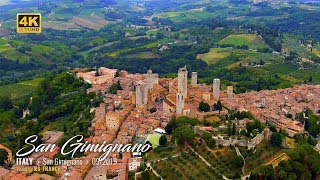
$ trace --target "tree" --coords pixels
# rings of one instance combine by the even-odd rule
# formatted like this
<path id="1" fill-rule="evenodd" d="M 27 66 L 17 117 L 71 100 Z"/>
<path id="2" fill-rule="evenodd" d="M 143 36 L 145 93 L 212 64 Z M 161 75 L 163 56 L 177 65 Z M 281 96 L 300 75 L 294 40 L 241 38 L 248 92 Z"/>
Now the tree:
<path id="1" fill-rule="evenodd" d="M 313 80 L 312 76 L 309 76 L 308 82 L 311 83 L 313 82 Z"/>
<path id="2" fill-rule="evenodd" d="M 227 127 L 227 133 L 229 136 L 232 135 L 231 125 L 231 121 L 229 121 Z"/>
<path id="3" fill-rule="evenodd" d="M 202 133 L 202 139 L 206 141 L 207 140 L 211 138 L 213 136 L 211 134 L 205 131 Z"/>
<path id="4" fill-rule="evenodd" d="M 95 73 L 96 78 L 98 76 L 100 76 L 100 73 L 98 68 Z"/>
<path id="5" fill-rule="evenodd" d="M 280 133 L 276 132 L 272 134 L 271 137 L 270 141 L 272 145 L 276 147 L 280 147 L 282 143 L 282 138 Z"/>
<path id="6" fill-rule="evenodd" d="M 273 178 L 274 176 L 274 170 L 272 166 L 273 165 L 268 164 L 270 165 L 262 165 L 256 168 L 255 173 L 254 171 L 253 176 L 257 176 L 255 175 L 266 177 L 261 179 L 275 179 Z"/>
<path id="7" fill-rule="evenodd" d="M 175 140 L 178 140 L 176 141 L 180 144 L 183 144 L 185 142 L 190 142 L 194 139 L 195 135 L 193 131 L 190 127 L 186 126 L 181 126 L 177 128 L 174 131 L 173 136 Z"/>
<path id="8" fill-rule="evenodd" d="M 235 123 L 233 123 L 232 130 L 232 135 L 235 135 L 236 133 L 236 127 Z"/>
<path id="9" fill-rule="evenodd" d="M 201 101 L 199 105 L 199 110 L 201 111 L 208 112 L 210 109 L 210 105 L 208 103 Z"/>
<path id="10" fill-rule="evenodd" d="M 217 110 L 219 110 L 219 114 L 222 109 L 222 104 L 220 100 L 216 103 L 215 108 Z"/>
<path id="11" fill-rule="evenodd" d="M 0 100 L 0 109 L 8 110 L 12 108 L 13 106 L 12 102 L 10 98 L 6 96 L 4 96 L 2 97 L 1 95 Z"/>
<path id="12" fill-rule="evenodd" d="M 158 39 L 162 39 L 164 36 L 164 34 L 162 32 L 158 31 L 157 30 L 156 38 Z"/>
<path id="13" fill-rule="evenodd" d="M 165 135 L 162 135 L 159 140 L 159 145 L 161 146 L 165 146 L 167 142 L 167 139 Z"/>
<path id="14" fill-rule="evenodd" d="M 205 126 L 211 126 L 213 124 L 211 122 L 205 119 L 203 123 L 204 123 Z"/>
<path id="15" fill-rule="evenodd" d="M 118 82 L 111 85 L 109 89 L 109 92 L 112 94 L 116 94 L 117 92 L 117 90 L 121 90 L 122 88 L 119 81 Z"/>
<path id="16" fill-rule="evenodd" d="M 150 179 L 150 170 L 145 170 L 147 171 L 143 171 L 141 174 L 142 179 Z"/>
<path id="17" fill-rule="evenodd" d="M 167 134 L 171 134 L 173 130 L 176 126 L 176 116 L 172 116 L 171 119 L 167 125 L 166 124 L 165 130 Z"/>
<path id="18" fill-rule="evenodd" d="M 209 148 L 215 148 L 216 146 L 216 140 L 212 138 L 211 138 L 207 140 L 206 143 Z"/>
<path id="19" fill-rule="evenodd" d="M 115 74 L 115 77 L 119 77 L 120 75 L 120 71 L 118 69 Z"/>
<path id="20" fill-rule="evenodd" d="M 149 112 L 150 110 L 150 113 L 153 113 L 157 111 L 157 109 L 155 108 L 150 108 Z"/>
<path id="21" fill-rule="evenodd" d="M 7 160 L 8 162 L 8 152 L 4 149 L 0 149 L 0 166 L 3 166 L 4 165 Z"/>
<path id="22" fill-rule="evenodd" d="M 244 162 L 241 156 L 237 156 L 231 159 L 233 160 L 231 161 L 234 167 L 241 168 L 244 164 Z"/>

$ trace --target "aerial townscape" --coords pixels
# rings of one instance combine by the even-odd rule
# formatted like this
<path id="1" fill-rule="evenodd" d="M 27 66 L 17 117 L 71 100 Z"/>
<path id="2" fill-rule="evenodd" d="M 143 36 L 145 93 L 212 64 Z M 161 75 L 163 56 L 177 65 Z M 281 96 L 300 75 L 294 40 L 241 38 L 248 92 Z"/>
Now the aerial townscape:
<path id="1" fill-rule="evenodd" d="M 201 156 L 201 152 L 197 152 L 198 148 L 215 148 L 223 149 L 223 147 L 238 146 L 248 150 L 253 149 L 271 139 L 273 133 L 281 132 L 287 135 L 288 142 L 284 141 L 279 145 L 291 147 L 290 139 L 296 135 L 306 133 L 304 126 L 298 119 L 299 113 L 307 109 L 313 112 L 320 112 L 320 85 L 303 85 L 285 89 L 274 90 L 252 91 L 236 95 L 231 85 L 221 90 L 220 79 L 213 79 L 213 84 L 199 84 L 197 78 L 197 72 L 188 73 L 188 67 L 184 66 L 178 69 L 178 74 L 176 78 L 159 78 L 159 74 L 153 73 L 150 69 L 144 74 L 131 74 L 124 70 L 110 69 L 103 67 L 93 70 L 86 68 L 78 68 L 69 72 L 72 76 L 91 85 L 86 91 L 87 95 L 93 92 L 100 95 L 102 100 L 98 106 L 89 110 L 94 113 L 89 130 L 93 133 L 85 139 L 92 143 L 101 143 L 105 142 L 115 144 L 142 143 L 150 143 L 155 148 L 159 148 L 159 141 L 160 137 L 167 137 L 165 141 L 176 138 L 172 145 L 176 149 L 177 138 L 183 138 L 188 135 L 182 133 L 180 137 L 170 134 L 173 119 L 178 123 L 190 123 L 192 127 L 191 134 L 193 138 L 199 136 L 213 139 L 204 141 L 204 147 L 201 141 L 194 145 L 190 146 L 189 154 L 194 151 L 210 168 L 210 163 Z M 160 179 L 162 174 L 157 172 L 155 163 L 138 152 L 132 154 L 126 152 L 121 154 L 110 154 L 111 157 L 117 159 L 115 164 L 95 166 L 90 163 L 78 165 L 64 165 L 56 175 L 61 178 L 98 179 L 104 179 L 104 177 L 112 177 L 118 179 L 126 179 L 129 173 L 138 171 L 141 166 L 149 167 Z M 47 175 L 34 174 L 27 176 L 27 172 L 21 172 L 21 166 L 15 165 L 7 173 L 7 180 L 14 177 L 43 178 L 54 178 Z M 46 131 L 42 139 L 45 144 L 57 143 L 62 137 L 65 132 L 51 131 Z M 52 153 L 34 153 L 30 156 L 36 161 L 43 162 L 43 159 L 53 159 L 59 152 L 59 146 Z M 217 170 L 207 176 L 230 178 L 241 174 L 224 174 Z M 87 153 L 83 157 L 75 158 L 89 161 L 93 158 L 98 158 L 100 153 Z M 282 153 L 269 164 L 276 164 L 281 160 L 286 159 L 287 155 Z M 235 153 L 243 158 L 240 151 L 236 148 Z M 307 117 L 304 112 L 301 117 Z M 245 168 L 240 161 L 240 167 Z M 12 152 L 7 149 L 12 157 Z M 148 152 L 145 156 L 149 157 Z"/>
<path id="2" fill-rule="evenodd" d="M 0 180 L 7 180 L 180 180 L 212 180 L 216 179 L 271 180 L 320 180 L 320 2 L 308 0 L 71 0 L 0 0 Z M 20 32 L 18 28 L 39 22 L 42 31 L 37 34 Z M 19 21 L 19 16 L 38 16 L 40 12 L 41 18 L 27 23 L 27 17 Z"/>

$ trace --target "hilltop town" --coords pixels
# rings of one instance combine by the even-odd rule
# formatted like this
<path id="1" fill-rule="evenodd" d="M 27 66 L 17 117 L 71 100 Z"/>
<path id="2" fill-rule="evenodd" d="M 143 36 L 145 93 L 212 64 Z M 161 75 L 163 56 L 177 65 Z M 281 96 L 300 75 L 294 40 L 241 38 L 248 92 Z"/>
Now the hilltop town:
<path id="1" fill-rule="evenodd" d="M 304 125 L 294 116 L 306 109 L 310 109 L 314 112 L 320 112 L 320 85 L 304 85 L 286 89 L 274 90 L 253 91 L 241 94 L 234 94 L 232 85 L 221 90 L 220 79 L 212 79 L 213 84 L 198 84 L 197 72 L 188 73 L 187 66 L 179 68 L 177 78 L 160 78 L 159 75 L 149 70 L 144 74 L 131 74 L 124 70 L 110 69 L 102 67 L 95 70 L 83 69 L 76 69 L 69 72 L 79 79 L 91 84 L 91 88 L 87 89 L 87 93 L 94 92 L 102 96 L 103 102 L 97 107 L 89 110 L 95 114 L 89 129 L 93 134 L 86 140 L 92 143 L 101 143 L 105 142 L 115 144 L 146 143 L 151 135 L 158 134 L 158 136 L 166 134 L 165 128 L 173 117 L 182 117 L 197 118 L 200 122 L 207 121 L 211 118 L 221 121 L 221 117 L 226 117 L 225 122 L 219 122 L 215 129 L 211 126 L 197 125 L 193 129 L 196 134 L 201 135 L 205 132 L 219 132 L 212 136 L 218 146 L 225 146 L 236 145 L 250 149 L 254 148 L 266 139 L 270 139 L 272 132 L 267 128 L 249 138 L 242 135 L 234 136 L 227 135 L 220 130 L 229 126 L 228 117 L 231 112 L 244 112 L 252 114 L 253 118 L 234 119 L 236 131 L 246 130 L 246 125 L 256 119 L 265 125 L 272 126 L 279 130 L 287 131 L 289 137 L 305 133 Z M 142 163 L 148 163 L 143 160 L 141 153 L 124 153 L 121 155 L 113 153 L 111 157 L 117 159 L 115 164 L 104 166 L 95 166 L 90 163 L 81 165 L 71 165 L 62 166 L 60 171 L 55 173 L 62 179 L 67 178 L 102 179 L 110 176 L 116 179 L 126 179 L 129 172 L 136 171 Z M 51 178 L 46 175 L 33 174 L 29 176 L 26 172 L 21 172 L 18 166 L 14 165 L 11 171 L 2 169 L 9 179 L 15 177 Z M 63 137 L 63 132 L 53 132 L 47 131 L 42 140 L 47 143 L 56 143 Z M 35 153 L 30 156 L 37 160 L 52 159 L 58 153 L 59 147 L 53 152 L 48 154 L 42 153 Z M 77 159 L 89 161 L 93 158 L 99 157 L 99 153 L 90 153 Z M 199 106 L 204 103 L 208 104 L 210 109 L 203 111 Z M 222 104 L 222 106 L 217 108 L 217 104 Z M 191 75 L 190 81 L 187 79 Z"/>

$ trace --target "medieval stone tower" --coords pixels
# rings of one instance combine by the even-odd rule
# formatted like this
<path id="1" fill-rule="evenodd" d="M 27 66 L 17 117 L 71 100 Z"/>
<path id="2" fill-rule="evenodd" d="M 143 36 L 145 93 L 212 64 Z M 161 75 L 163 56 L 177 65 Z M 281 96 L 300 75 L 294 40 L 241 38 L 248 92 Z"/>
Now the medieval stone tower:
<path id="1" fill-rule="evenodd" d="M 220 94 L 220 79 L 214 79 L 213 82 L 213 97 L 217 100 L 219 100 Z"/>
<path id="2" fill-rule="evenodd" d="M 191 85 L 194 87 L 198 86 L 197 85 L 197 72 L 192 72 L 191 81 Z"/>
<path id="3" fill-rule="evenodd" d="M 178 74 L 178 93 L 183 93 L 185 98 L 187 97 L 187 82 L 188 72 L 186 66 L 183 66 L 185 67 L 179 69 Z"/>
<path id="4" fill-rule="evenodd" d="M 228 99 L 232 99 L 234 94 L 233 91 L 233 86 L 227 86 L 227 93 Z"/>
<path id="5" fill-rule="evenodd" d="M 176 113 L 178 114 L 182 114 L 183 112 L 184 107 L 185 97 L 183 93 L 179 93 L 179 91 L 176 96 L 176 102 L 177 100 L 176 105 Z"/>
<path id="6" fill-rule="evenodd" d="M 185 104 L 185 100 L 187 97 L 187 80 L 188 72 L 186 66 L 183 66 L 185 67 L 179 69 L 178 74 L 178 91 L 176 95 L 176 113 L 178 114 L 182 114 L 183 109 Z"/>
<path id="7" fill-rule="evenodd" d="M 148 99 L 148 91 L 147 84 L 143 82 L 139 83 L 137 83 L 136 86 L 136 106 L 140 108 L 145 107 L 147 105 Z"/>
<path id="8" fill-rule="evenodd" d="M 147 72 L 146 77 L 147 82 L 147 86 L 148 90 L 151 90 L 149 91 L 153 90 L 153 88 L 154 84 L 158 84 L 159 79 L 158 74 L 153 74 L 151 69 L 150 68 Z"/>

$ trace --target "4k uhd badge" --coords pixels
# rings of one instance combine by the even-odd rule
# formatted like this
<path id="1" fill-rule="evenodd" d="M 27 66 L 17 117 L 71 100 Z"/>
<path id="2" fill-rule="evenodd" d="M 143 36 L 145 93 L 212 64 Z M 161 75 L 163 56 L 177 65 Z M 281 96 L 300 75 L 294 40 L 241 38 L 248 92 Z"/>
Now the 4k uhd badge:
<path id="1" fill-rule="evenodd" d="M 41 33 L 42 29 L 41 28 L 41 14 L 39 13 L 21 13 L 17 14 L 17 33 Z"/>

